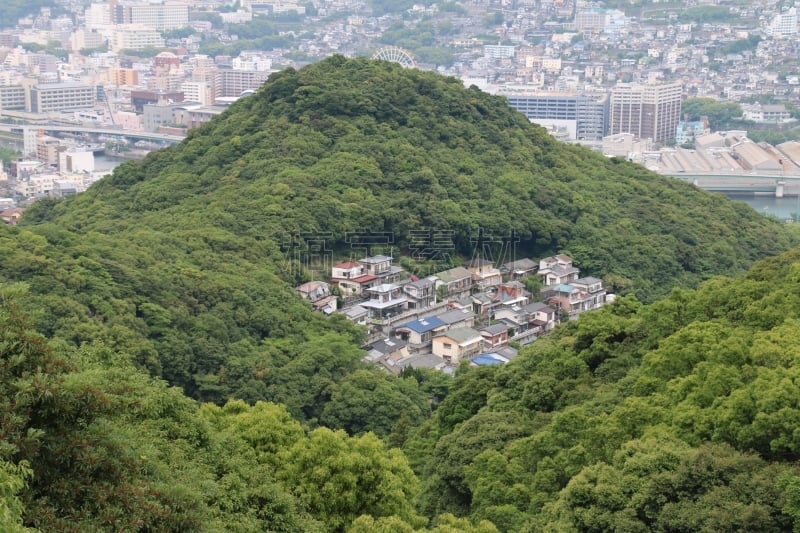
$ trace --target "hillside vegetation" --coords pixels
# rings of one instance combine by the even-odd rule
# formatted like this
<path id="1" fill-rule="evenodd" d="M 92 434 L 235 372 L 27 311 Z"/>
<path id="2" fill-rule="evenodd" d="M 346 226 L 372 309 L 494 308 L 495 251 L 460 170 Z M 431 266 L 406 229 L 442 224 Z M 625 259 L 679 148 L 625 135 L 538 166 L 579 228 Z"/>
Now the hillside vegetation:
<path id="1" fill-rule="evenodd" d="M 336 57 L 298 71 L 276 73 L 260 91 L 192 133 L 181 145 L 124 165 L 80 196 L 36 203 L 17 228 L 0 227 L 0 531 L 219 531 L 488 532 L 497 531 L 788 531 L 800 515 L 795 361 L 800 291 L 797 250 L 761 262 L 741 276 L 756 260 L 788 249 L 797 242 L 786 227 L 745 207 L 621 161 L 557 143 L 499 99 L 447 78 L 386 63 Z M 572 253 L 582 271 L 602 277 L 623 296 L 616 304 L 563 326 L 503 368 L 464 369 L 456 379 L 421 369 L 390 377 L 361 362 L 363 332 L 341 316 L 316 315 L 290 288 L 309 274 L 288 258 L 284 244 L 294 234 L 322 234 L 336 254 L 348 255 L 347 231 L 393 232 L 396 250 L 404 250 L 412 229 L 452 229 L 458 252 L 468 255 L 477 232 L 505 236 L 515 229 L 526 256 Z"/>
<path id="2" fill-rule="evenodd" d="M 286 403 L 295 416 L 317 420 L 332 384 L 356 367 L 359 332 L 339 316 L 330 321 L 312 313 L 289 289 L 305 277 L 301 265 L 289 261 L 283 244 L 297 234 L 328 235 L 328 245 L 347 255 L 346 231 L 391 232 L 400 250 L 413 229 L 453 230 L 457 251 L 468 256 L 477 233 L 506 237 L 513 229 L 521 240 L 516 252 L 538 258 L 558 252 L 570 253 L 584 273 L 603 277 L 611 290 L 649 301 L 677 286 L 690 288 L 711 275 L 740 273 L 755 260 L 785 250 L 794 242 L 783 225 L 761 216 L 746 206 L 621 161 L 558 143 L 498 98 L 462 86 L 459 81 L 387 63 L 335 57 L 303 69 L 279 72 L 254 96 L 239 101 L 219 118 L 196 130 L 179 146 L 152 154 L 141 163 L 127 163 L 83 194 L 60 202 L 42 201 L 27 213 L 22 228 L 0 232 L 3 266 L 0 281 L 27 280 L 40 305 L 33 322 L 40 332 L 76 344 L 98 339 L 133 356 L 136 364 L 182 388 L 192 397 L 220 403 L 233 396 L 250 401 L 265 399 Z"/>
<path id="3" fill-rule="evenodd" d="M 425 513 L 449 512 L 492 521 L 502 531 L 797 531 L 800 527 L 800 441 L 798 437 L 800 350 L 800 249 L 762 262 L 741 279 L 716 278 L 696 290 L 674 290 L 668 298 L 646 307 L 628 298 L 563 326 L 547 339 L 536 342 L 505 368 L 474 370 L 456 379 L 448 396 L 433 415 L 405 444 L 406 454 L 424 481 L 422 501 Z"/>
<path id="4" fill-rule="evenodd" d="M 1 368 L 0 525 L 4 531 L 150 531 L 412 532 L 430 529 L 440 533 L 514 531 L 750 531 L 796 531 L 800 526 L 800 441 L 796 432 L 800 413 L 800 249 L 757 264 L 743 279 L 715 278 L 696 290 L 675 290 L 667 299 L 645 307 L 629 297 L 561 326 L 549 337 L 532 344 L 507 366 L 466 370 L 440 390 L 445 398 L 425 423 L 398 422 L 388 438 L 394 450 L 370 432 L 357 435 L 299 424 L 282 405 L 260 402 L 251 407 L 239 400 L 199 406 L 177 390 L 134 369 L 128 356 L 114 352 L 97 340 L 76 350 L 60 340 L 47 341 L 29 330 L 17 304 L 26 300 L 24 289 L 15 285 L 0 289 Z M 423 373 L 396 379 L 416 386 Z M 382 395 L 377 389 L 364 395 L 371 402 Z"/>

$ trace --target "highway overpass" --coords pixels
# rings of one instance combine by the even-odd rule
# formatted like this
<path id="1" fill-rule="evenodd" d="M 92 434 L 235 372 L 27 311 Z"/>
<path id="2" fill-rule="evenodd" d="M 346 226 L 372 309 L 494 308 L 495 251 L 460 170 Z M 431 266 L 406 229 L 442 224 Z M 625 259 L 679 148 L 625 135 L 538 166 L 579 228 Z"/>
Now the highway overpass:
<path id="1" fill-rule="evenodd" d="M 169 144 L 175 144 L 180 142 L 186 137 L 167 134 L 150 132 L 126 130 L 93 126 L 73 125 L 57 124 L 59 125 L 24 125 L 0 124 L 0 131 L 5 131 L 22 135 L 25 129 L 47 132 L 74 133 L 84 133 L 122 137 L 159 142 L 165 142 Z"/>

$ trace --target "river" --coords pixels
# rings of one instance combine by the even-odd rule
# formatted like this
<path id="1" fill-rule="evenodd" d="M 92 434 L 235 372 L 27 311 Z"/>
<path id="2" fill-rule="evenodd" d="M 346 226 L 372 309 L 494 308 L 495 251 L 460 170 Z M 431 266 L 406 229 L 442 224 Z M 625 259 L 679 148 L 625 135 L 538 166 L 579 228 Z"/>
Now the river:
<path id="1" fill-rule="evenodd" d="M 758 212 L 766 216 L 770 216 L 783 220 L 794 220 L 800 212 L 800 196 L 788 196 L 781 198 L 777 198 L 771 195 L 760 195 L 729 193 L 725 193 L 730 199 L 745 202 Z"/>

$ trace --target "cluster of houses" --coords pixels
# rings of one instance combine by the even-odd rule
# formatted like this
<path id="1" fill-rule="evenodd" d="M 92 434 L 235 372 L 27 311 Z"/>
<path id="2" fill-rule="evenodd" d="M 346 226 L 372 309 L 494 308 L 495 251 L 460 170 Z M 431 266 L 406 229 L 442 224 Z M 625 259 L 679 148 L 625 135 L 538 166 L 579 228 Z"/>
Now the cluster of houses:
<path id="1" fill-rule="evenodd" d="M 318 311 L 328 314 L 340 312 L 352 321 L 368 328 L 367 360 L 382 365 L 392 373 L 400 373 L 405 367 L 453 369 L 466 360 L 475 365 L 502 365 L 517 356 L 517 347 L 532 342 L 555 327 L 560 321 L 603 306 L 613 296 L 606 293 L 602 280 L 592 277 L 581 277 L 570 256 L 560 255 L 544 258 L 537 262 L 526 258 L 496 266 L 494 262 L 483 258 L 474 258 L 462 266 L 449 269 L 424 278 L 411 275 L 393 264 L 393 257 L 376 255 L 361 259 L 341 262 L 332 266 L 330 281 L 310 281 L 295 288 Z M 526 287 L 525 278 L 539 276 L 541 288 L 537 301 Z"/>

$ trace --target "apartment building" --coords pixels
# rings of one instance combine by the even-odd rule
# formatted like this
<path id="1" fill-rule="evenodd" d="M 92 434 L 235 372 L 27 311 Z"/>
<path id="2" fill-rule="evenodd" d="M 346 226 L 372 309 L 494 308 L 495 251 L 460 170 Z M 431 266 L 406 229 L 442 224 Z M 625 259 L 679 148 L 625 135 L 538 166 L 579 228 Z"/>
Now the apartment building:
<path id="1" fill-rule="evenodd" d="M 214 88 L 214 93 L 215 99 L 231 97 L 239 97 L 243 92 L 260 88 L 270 75 L 270 71 L 242 70 L 219 68 L 216 72 Z"/>
<path id="2" fill-rule="evenodd" d="M 621 83 L 612 88 L 610 97 L 609 118 L 609 133 L 613 135 L 621 133 L 629 133 L 640 139 L 650 139 L 655 142 L 664 142 L 675 138 L 678 124 L 681 119 L 681 109 L 682 87 L 680 83 L 638 85 Z"/>
<path id="3" fill-rule="evenodd" d="M 159 31 L 142 25 L 132 24 L 126 24 L 115 26 L 109 43 L 111 51 L 118 52 L 125 50 L 141 50 L 149 48 L 164 48 L 165 42 Z"/>

